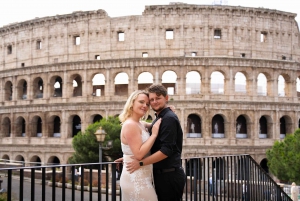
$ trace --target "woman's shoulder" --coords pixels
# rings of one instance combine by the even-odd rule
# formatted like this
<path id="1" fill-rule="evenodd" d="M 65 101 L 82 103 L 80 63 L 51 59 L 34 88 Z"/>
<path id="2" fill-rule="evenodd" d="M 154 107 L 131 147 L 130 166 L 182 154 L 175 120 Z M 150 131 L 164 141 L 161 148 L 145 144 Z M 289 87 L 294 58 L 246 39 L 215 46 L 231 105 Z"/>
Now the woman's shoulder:
<path id="1" fill-rule="evenodd" d="M 122 127 L 132 126 L 136 126 L 137 125 L 136 122 L 130 119 L 127 119 L 127 120 L 123 122 Z"/>
<path id="2" fill-rule="evenodd" d="M 131 131 L 138 130 L 140 129 L 138 123 L 132 120 L 129 119 L 125 121 L 122 126 L 122 130 L 127 130 Z"/>

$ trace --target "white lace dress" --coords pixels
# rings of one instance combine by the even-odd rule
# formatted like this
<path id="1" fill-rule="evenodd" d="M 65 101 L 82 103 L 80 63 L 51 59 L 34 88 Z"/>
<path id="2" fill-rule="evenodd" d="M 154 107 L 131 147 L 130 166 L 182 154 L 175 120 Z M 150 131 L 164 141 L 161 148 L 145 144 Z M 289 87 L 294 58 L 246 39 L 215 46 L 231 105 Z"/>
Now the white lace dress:
<path id="1" fill-rule="evenodd" d="M 129 157 L 133 156 L 132 152 L 130 149 L 129 145 L 124 145 L 126 144 L 121 143 L 123 155 L 123 161 L 124 163 L 122 172 L 120 180 L 120 184 L 122 193 L 122 201 L 157 201 L 157 197 L 153 184 L 152 165 L 148 165 L 140 167 L 140 168 L 131 174 L 126 170 L 126 162 L 133 160 Z M 149 137 L 149 133 L 145 131 L 142 131 L 142 141 L 145 142 Z"/>

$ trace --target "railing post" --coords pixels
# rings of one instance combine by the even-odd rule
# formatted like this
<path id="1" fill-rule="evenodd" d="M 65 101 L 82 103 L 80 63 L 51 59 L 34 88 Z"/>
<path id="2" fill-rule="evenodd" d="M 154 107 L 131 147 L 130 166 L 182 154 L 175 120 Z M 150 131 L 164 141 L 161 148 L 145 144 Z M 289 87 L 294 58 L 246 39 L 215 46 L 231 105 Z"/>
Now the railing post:
<path id="1" fill-rule="evenodd" d="M 190 160 L 192 160 L 192 162 L 191 166 L 193 166 L 193 175 L 192 175 L 194 179 L 193 183 L 194 199 L 194 200 L 198 200 L 197 197 L 197 188 L 198 190 L 197 185 L 198 178 L 197 175 L 197 165 L 196 161 L 197 162 L 195 158 Z"/>
<path id="2" fill-rule="evenodd" d="M 112 168 L 111 167 L 112 171 L 112 178 L 111 182 L 112 180 L 111 184 L 112 182 L 111 189 L 112 197 L 112 201 L 116 201 L 116 164 L 111 164 Z"/>
<path id="3" fill-rule="evenodd" d="M 8 181 L 7 194 L 7 201 L 11 201 L 12 197 L 11 198 L 12 190 L 12 169 L 9 169 L 8 172 L 8 179 L 7 177 Z"/>

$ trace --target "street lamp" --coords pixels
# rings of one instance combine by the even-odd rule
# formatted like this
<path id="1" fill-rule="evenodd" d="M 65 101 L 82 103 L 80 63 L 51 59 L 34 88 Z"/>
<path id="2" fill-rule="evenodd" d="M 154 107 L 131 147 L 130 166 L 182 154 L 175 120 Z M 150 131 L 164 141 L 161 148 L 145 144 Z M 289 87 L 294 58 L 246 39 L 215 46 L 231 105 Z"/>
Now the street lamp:
<path id="1" fill-rule="evenodd" d="M 104 150 L 108 150 L 112 148 L 113 146 L 113 141 L 111 140 L 107 141 L 107 142 L 106 146 L 102 146 L 103 141 L 104 143 L 106 133 L 105 130 L 103 130 L 101 126 L 96 130 L 95 134 L 97 139 L 97 140 L 99 143 L 99 163 L 103 162 L 102 161 L 102 149 Z"/>

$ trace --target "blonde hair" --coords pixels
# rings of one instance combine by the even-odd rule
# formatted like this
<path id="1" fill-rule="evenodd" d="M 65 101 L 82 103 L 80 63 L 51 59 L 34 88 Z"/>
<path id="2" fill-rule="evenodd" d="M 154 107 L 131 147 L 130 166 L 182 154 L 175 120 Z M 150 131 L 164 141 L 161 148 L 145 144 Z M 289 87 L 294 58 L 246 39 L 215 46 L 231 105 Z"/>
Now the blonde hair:
<path id="1" fill-rule="evenodd" d="M 136 99 L 140 94 L 144 94 L 148 97 L 149 97 L 148 93 L 145 91 L 140 90 L 136 90 L 130 95 L 125 104 L 123 110 L 119 116 L 119 121 L 120 119 L 121 123 L 125 122 L 132 114 L 133 111 L 132 110 L 133 104 Z M 149 111 L 149 109 L 143 118 L 142 116 L 142 119 L 144 119 L 148 117 Z"/>

